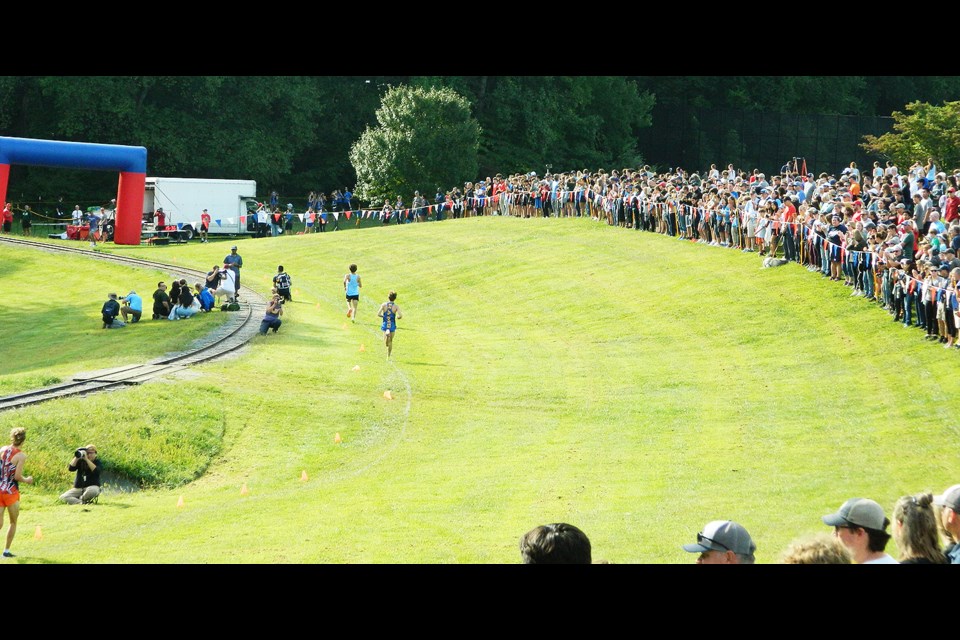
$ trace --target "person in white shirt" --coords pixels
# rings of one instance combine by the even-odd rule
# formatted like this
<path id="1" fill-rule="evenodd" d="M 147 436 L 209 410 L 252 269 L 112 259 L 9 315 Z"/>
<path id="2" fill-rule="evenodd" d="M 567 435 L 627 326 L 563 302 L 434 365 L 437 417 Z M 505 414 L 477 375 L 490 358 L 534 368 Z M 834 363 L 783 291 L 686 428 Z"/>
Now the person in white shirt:
<path id="1" fill-rule="evenodd" d="M 851 552 L 857 564 L 900 564 L 884 550 L 892 535 L 885 531 L 890 524 L 890 520 L 885 515 L 882 507 L 875 501 L 864 498 L 852 498 L 843 503 L 836 513 L 823 516 L 821 521 L 834 528 L 834 534 Z"/>

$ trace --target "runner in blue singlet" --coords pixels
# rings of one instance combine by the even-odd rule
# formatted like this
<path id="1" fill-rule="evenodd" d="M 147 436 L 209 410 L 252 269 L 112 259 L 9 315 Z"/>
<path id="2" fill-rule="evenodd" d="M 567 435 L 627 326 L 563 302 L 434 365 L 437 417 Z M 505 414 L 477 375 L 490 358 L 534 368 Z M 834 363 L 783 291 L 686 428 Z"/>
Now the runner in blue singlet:
<path id="1" fill-rule="evenodd" d="M 349 267 L 350 274 L 345 274 L 343 284 L 345 289 L 348 308 L 347 311 L 347 317 L 352 318 L 355 323 L 359 299 L 359 291 L 362 286 L 361 278 L 357 273 L 357 265 L 352 263 Z"/>
<path id="2" fill-rule="evenodd" d="M 382 322 L 381 329 L 384 333 L 385 344 L 388 352 L 387 357 L 389 361 L 392 354 L 393 338 L 396 331 L 396 321 L 402 317 L 402 312 L 395 302 L 398 293 L 391 291 L 388 297 L 389 301 L 382 304 L 377 315 L 382 318 Z"/>

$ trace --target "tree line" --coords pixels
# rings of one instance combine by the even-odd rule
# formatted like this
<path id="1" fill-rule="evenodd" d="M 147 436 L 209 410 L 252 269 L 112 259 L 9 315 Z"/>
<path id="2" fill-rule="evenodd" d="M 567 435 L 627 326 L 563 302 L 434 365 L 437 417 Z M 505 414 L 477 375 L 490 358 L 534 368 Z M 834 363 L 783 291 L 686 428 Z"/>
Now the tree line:
<path id="1" fill-rule="evenodd" d="M 888 115 L 914 100 L 937 104 L 960 96 L 960 77 L 862 76 L 379 76 L 0 76 L 0 135 L 143 146 L 147 148 L 150 175 L 255 179 L 262 194 L 276 189 L 283 196 L 303 198 L 310 190 L 328 191 L 356 184 L 359 177 L 350 153 L 367 130 L 382 126 L 377 117 L 391 88 L 405 87 L 427 91 L 450 90 L 461 98 L 477 128 L 476 157 L 458 165 L 459 182 L 497 173 L 576 169 L 657 164 L 638 144 L 639 132 L 659 126 L 651 117 L 654 104 L 823 114 Z M 105 173 L 15 166 L 11 172 L 10 199 L 96 199 L 115 191 L 116 177 Z M 431 152 L 439 158 L 454 152 L 435 139 Z"/>

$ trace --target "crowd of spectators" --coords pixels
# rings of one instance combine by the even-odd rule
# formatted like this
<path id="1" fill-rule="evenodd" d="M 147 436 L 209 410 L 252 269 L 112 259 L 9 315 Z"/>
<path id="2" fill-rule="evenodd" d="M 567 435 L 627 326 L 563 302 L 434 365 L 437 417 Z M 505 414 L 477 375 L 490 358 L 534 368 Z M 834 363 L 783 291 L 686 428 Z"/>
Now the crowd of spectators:
<path id="1" fill-rule="evenodd" d="M 836 511 L 820 518 L 822 524 L 832 528 L 832 535 L 821 533 L 797 537 L 776 558 L 780 564 L 960 564 L 960 485 L 953 485 L 937 496 L 927 492 L 900 497 L 893 506 L 892 519 L 887 517 L 882 506 L 872 499 L 855 497 L 845 501 Z M 519 544 L 522 564 L 596 564 L 609 562 L 594 559 L 591 541 L 581 529 L 566 523 L 555 523 L 536 527 L 522 536 Z M 730 520 L 714 520 L 706 524 L 691 543 L 680 545 L 684 551 L 697 554 L 696 564 L 755 564 L 758 546 L 744 524 Z M 887 553 L 886 548 L 892 537 L 898 549 L 898 559 Z"/>
<path id="2" fill-rule="evenodd" d="M 949 173 L 937 171 L 932 159 L 902 172 L 895 164 L 874 162 L 871 170 L 863 173 L 853 161 L 837 173 L 808 173 L 795 162 L 784 165 L 779 174 L 769 176 L 756 169 L 748 173 L 729 165 L 722 171 L 714 165 L 702 173 L 677 169 L 658 174 L 650 168 L 564 172 L 537 176 L 535 172 L 505 176 L 500 174 L 446 190 L 438 189 L 431 205 L 417 190 L 408 207 L 400 196 L 378 208 L 350 212 L 362 218 L 375 218 L 385 225 L 487 215 L 534 217 L 585 217 L 607 225 L 662 234 L 682 240 L 792 261 L 850 288 L 853 297 L 862 297 L 883 307 L 895 321 L 924 332 L 925 339 L 960 349 L 957 284 L 960 279 L 960 169 Z"/>

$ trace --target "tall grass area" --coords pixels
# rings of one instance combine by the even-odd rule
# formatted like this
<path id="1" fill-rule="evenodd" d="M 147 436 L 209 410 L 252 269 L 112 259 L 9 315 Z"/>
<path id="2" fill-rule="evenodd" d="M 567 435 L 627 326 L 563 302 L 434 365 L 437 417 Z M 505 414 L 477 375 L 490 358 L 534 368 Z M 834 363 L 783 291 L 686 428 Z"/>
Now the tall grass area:
<path id="1" fill-rule="evenodd" d="M 617 563 L 690 563 L 696 557 L 681 550 L 709 520 L 731 518 L 744 524 L 758 543 L 757 562 L 772 563 L 794 537 L 828 530 L 819 519 L 853 496 L 872 497 L 890 511 L 898 496 L 957 482 L 958 452 L 942 445 L 958 436 L 950 403 L 959 356 L 928 344 L 871 304 L 795 265 L 765 270 L 754 256 L 576 220 L 474 219 L 237 242 L 244 264 L 242 284 L 266 288 L 279 263 L 292 275 L 294 302 L 287 305 L 281 332 L 257 338 L 240 357 L 196 367 L 197 376 L 0 415 L 0 434 L 17 425 L 27 426 L 27 468 L 39 484 L 24 489 L 20 532 L 14 546 L 22 562 L 143 562 L 516 563 L 518 537 L 538 524 L 566 521 L 586 531 L 596 556 Z M 135 493 L 110 493 L 92 508 L 61 507 L 54 498 L 70 484 L 64 468 L 75 445 L 95 441 L 104 460 L 153 488 Z M 110 247 L 113 251 L 207 269 L 229 252 L 230 241 L 165 247 Z M 393 289 L 403 312 L 392 361 L 387 363 L 375 311 Z M 357 324 L 346 320 L 342 276 L 354 261 L 364 282 Z M 89 299 L 89 284 L 60 294 L 73 305 Z M 45 534 L 39 542 L 28 535 L 38 523 Z"/>

